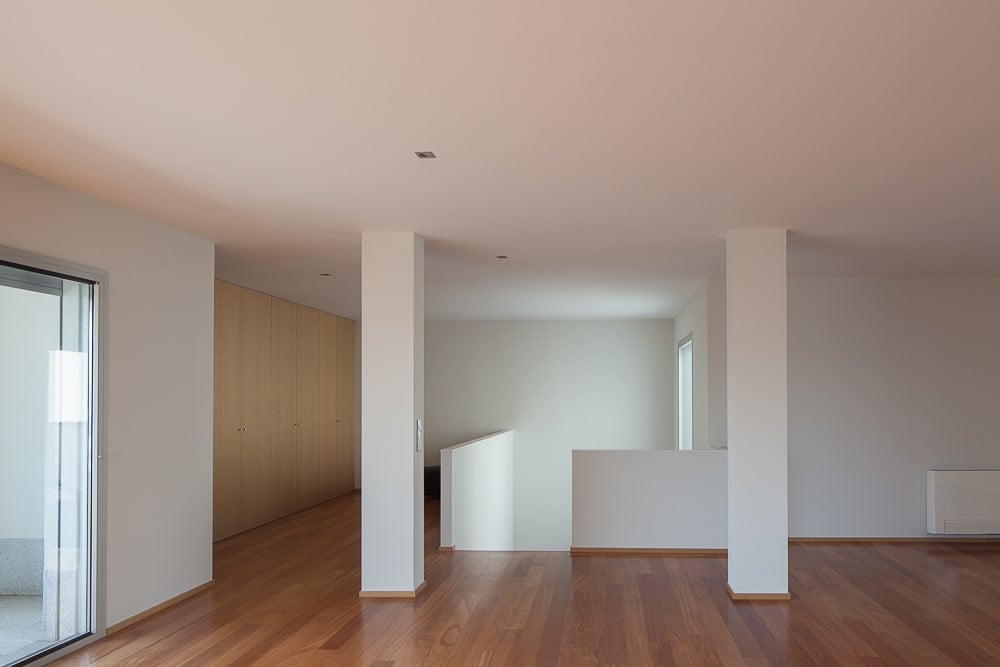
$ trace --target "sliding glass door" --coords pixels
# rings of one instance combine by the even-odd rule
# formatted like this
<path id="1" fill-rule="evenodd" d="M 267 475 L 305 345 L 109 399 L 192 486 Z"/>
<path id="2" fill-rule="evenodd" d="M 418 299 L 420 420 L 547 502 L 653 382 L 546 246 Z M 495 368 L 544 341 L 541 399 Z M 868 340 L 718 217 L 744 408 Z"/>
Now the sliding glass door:
<path id="1" fill-rule="evenodd" d="M 17 665 L 50 653 L 95 632 L 95 521 L 97 465 L 96 281 L 0 259 L 0 665 Z"/>

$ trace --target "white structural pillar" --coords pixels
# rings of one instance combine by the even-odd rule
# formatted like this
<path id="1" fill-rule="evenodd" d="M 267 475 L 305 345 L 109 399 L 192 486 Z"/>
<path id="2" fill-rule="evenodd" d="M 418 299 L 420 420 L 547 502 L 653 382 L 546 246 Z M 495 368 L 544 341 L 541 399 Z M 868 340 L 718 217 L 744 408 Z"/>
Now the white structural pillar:
<path id="1" fill-rule="evenodd" d="M 780 228 L 731 231 L 727 241 L 727 368 L 728 418 L 728 587 L 731 596 L 738 599 L 788 599 L 787 322 L 787 284 L 786 231 Z"/>
<path id="2" fill-rule="evenodd" d="M 362 405 L 362 536 L 361 597 L 413 597 L 424 586 L 423 452 L 416 449 L 416 422 L 423 417 L 424 347 L 424 241 L 412 233 L 380 232 L 362 234 Z"/>

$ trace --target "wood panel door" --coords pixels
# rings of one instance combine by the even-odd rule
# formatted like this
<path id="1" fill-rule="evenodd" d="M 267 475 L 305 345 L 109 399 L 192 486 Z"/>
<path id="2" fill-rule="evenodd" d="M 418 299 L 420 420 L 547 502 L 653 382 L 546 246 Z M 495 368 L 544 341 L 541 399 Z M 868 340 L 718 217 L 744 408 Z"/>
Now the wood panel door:
<path id="1" fill-rule="evenodd" d="M 319 336 L 320 325 L 319 311 L 297 305 L 296 404 L 296 423 L 297 505 L 300 509 L 314 505 L 322 501 L 319 442 Z"/>
<path id="2" fill-rule="evenodd" d="M 338 464 L 337 495 L 352 492 L 355 487 L 355 422 L 356 398 L 355 394 L 356 352 L 356 323 L 352 320 L 338 317 L 338 353 L 337 376 L 338 387 L 337 402 L 337 442 Z"/>
<path id="3" fill-rule="evenodd" d="M 268 418 L 272 426 L 272 446 L 270 450 L 270 484 L 273 490 L 273 496 L 269 520 L 289 515 L 298 509 L 296 494 L 298 472 L 296 450 L 297 344 L 297 305 L 286 300 L 274 298 L 272 302 L 271 323 L 271 375 L 270 386 L 271 396 Z"/>
<path id="4" fill-rule="evenodd" d="M 240 447 L 242 431 L 242 402 L 241 287 L 221 281 L 215 281 L 214 352 L 214 382 L 213 509 L 213 539 L 217 541 L 239 532 L 239 521 L 242 486 L 240 474 Z"/>
<path id="5" fill-rule="evenodd" d="M 270 384 L 271 376 L 271 312 L 272 296 L 244 288 L 242 294 L 242 400 L 243 426 L 241 454 L 242 509 L 240 531 L 268 522 L 274 495 L 270 482 L 271 449 L 273 445 L 271 424 L 268 416 L 271 400 Z"/>
<path id="6" fill-rule="evenodd" d="M 319 444 L 321 500 L 325 501 L 338 495 L 337 407 L 338 381 L 337 369 L 338 361 L 338 317 L 326 313 L 320 313 L 319 414 L 320 423 Z"/>

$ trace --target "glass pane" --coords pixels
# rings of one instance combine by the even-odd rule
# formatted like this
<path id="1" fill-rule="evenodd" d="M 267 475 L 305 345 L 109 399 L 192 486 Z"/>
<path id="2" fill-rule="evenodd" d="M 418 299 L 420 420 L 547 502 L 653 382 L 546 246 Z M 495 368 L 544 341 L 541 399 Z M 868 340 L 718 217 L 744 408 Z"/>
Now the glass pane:
<path id="1" fill-rule="evenodd" d="M 34 654 L 91 632 L 91 519 L 94 393 L 93 316 L 94 286 L 88 283 L 0 264 L 0 666 L 14 663 Z"/>
<path id="2" fill-rule="evenodd" d="M 693 348 L 692 341 L 688 340 L 678 348 L 678 448 L 682 450 L 691 450 L 693 446 Z"/>

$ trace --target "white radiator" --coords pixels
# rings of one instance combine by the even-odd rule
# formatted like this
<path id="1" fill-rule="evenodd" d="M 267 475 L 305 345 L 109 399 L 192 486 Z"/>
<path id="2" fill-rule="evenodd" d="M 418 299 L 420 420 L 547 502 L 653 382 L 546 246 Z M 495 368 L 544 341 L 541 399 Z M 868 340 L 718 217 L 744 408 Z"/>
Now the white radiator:
<path id="1" fill-rule="evenodd" d="M 932 534 L 981 535 L 1000 534 L 1000 470 L 927 470 L 927 532 Z"/>

